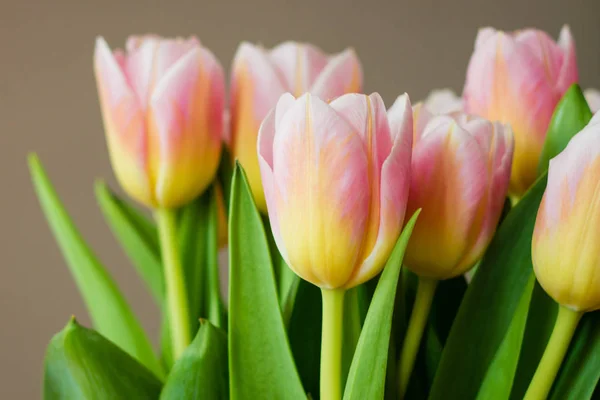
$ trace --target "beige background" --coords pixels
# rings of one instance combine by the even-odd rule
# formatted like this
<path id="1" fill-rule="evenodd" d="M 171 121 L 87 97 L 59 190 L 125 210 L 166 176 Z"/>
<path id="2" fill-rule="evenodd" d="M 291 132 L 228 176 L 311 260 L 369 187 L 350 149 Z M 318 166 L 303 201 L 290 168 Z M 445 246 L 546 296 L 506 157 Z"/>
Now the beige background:
<path id="1" fill-rule="evenodd" d="M 354 46 L 363 62 L 367 91 L 380 91 L 388 105 L 402 92 L 407 91 L 415 101 L 425 96 L 429 89 L 448 86 L 460 92 L 477 28 L 486 25 L 507 29 L 535 26 L 557 35 L 562 24 L 569 23 L 576 38 L 582 87 L 600 86 L 600 0 L 558 2 L 549 0 L 517 1 L 416 0 L 410 1 L 286 1 L 282 0 L 210 1 L 37 0 L 5 2 L 0 7 L 0 144 L 0 205 L 0 399 L 34 399 L 40 397 L 43 355 L 47 341 L 75 314 L 87 325 L 88 319 L 80 298 L 40 212 L 31 188 L 25 161 L 26 152 L 38 151 L 59 192 L 82 232 L 116 278 L 146 327 L 156 336 L 157 320 L 155 307 L 105 225 L 95 203 L 92 188 L 93 179 L 104 177 L 114 184 L 106 152 L 92 69 L 92 57 L 95 35 L 104 35 L 111 46 L 122 46 L 128 33 L 154 32 L 166 35 L 197 34 L 216 54 L 227 69 L 240 40 L 249 40 L 270 46 L 287 39 L 310 41 L 329 51 L 338 51 L 349 45 Z"/>

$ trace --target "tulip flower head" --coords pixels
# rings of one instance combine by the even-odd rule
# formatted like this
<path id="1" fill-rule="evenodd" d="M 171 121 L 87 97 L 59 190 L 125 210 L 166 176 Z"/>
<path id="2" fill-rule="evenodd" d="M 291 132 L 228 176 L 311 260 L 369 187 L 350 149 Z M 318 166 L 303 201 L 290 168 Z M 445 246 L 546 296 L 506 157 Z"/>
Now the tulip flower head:
<path id="1" fill-rule="evenodd" d="M 281 95 L 289 91 L 297 97 L 308 91 L 327 102 L 346 93 L 360 92 L 362 88 L 362 72 L 359 60 L 352 49 L 348 49 L 336 55 L 328 56 L 312 45 L 292 42 L 285 42 L 269 51 L 245 42 L 240 45 L 234 60 L 232 70 L 231 105 L 231 135 L 229 139 L 232 156 L 240 161 L 246 172 L 257 205 L 262 212 L 267 212 L 256 151 L 258 132 L 261 123 L 268 113 L 276 104 Z"/>
<path id="2" fill-rule="evenodd" d="M 489 120 L 510 124 L 514 132 L 515 140 L 515 147 L 509 192 L 519 198 L 536 179 L 539 160 L 549 123 L 556 105 L 569 86 L 578 81 L 578 75 L 574 43 L 569 28 L 564 26 L 557 43 L 543 31 L 530 29 L 509 33 L 486 28 L 480 30 L 476 40 L 475 49 L 470 61 L 463 95 L 465 112 L 471 114 L 478 115 Z"/>
<path id="3" fill-rule="evenodd" d="M 412 114 L 408 96 L 402 96 L 398 102 L 397 111 L 389 121 L 381 97 L 377 94 L 370 95 L 348 94 L 327 103 L 316 96 L 306 94 L 296 99 L 290 94 L 284 94 L 261 125 L 258 143 L 258 154 L 271 226 L 279 251 L 292 270 L 305 280 L 325 289 L 351 288 L 373 277 L 381 271 L 399 236 L 404 218 L 409 185 L 412 132 Z"/>
<path id="4" fill-rule="evenodd" d="M 414 133 L 410 191 L 407 209 L 409 214 L 420 208 L 422 209 L 409 241 L 405 257 L 405 265 L 419 276 L 438 280 L 446 279 L 462 274 L 472 267 L 483 254 L 495 231 L 504 203 L 509 181 L 513 149 L 513 137 L 509 126 L 460 113 L 435 116 L 421 103 L 414 107 L 415 128 Z M 395 103 L 388 113 L 392 117 L 399 111 Z"/>
<path id="5" fill-rule="evenodd" d="M 131 197 L 148 206 L 171 208 L 181 206 L 199 195 L 213 180 L 219 162 L 223 129 L 224 79 L 222 68 L 212 53 L 200 45 L 196 38 L 168 40 L 153 36 L 129 37 L 125 52 L 118 50 L 111 52 L 103 38 L 97 38 L 94 60 L 95 72 L 111 162 L 117 178 L 124 189 Z"/>
<path id="6" fill-rule="evenodd" d="M 598 193 L 600 178 L 600 113 L 596 113 L 591 122 L 571 140 L 565 150 L 550 161 L 547 186 L 538 211 L 532 243 L 532 257 L 535 274 L 540 284 L 549 295 L 560 304 L 576 311 L 591 311 L 600 309 L 600 200 Z"/>

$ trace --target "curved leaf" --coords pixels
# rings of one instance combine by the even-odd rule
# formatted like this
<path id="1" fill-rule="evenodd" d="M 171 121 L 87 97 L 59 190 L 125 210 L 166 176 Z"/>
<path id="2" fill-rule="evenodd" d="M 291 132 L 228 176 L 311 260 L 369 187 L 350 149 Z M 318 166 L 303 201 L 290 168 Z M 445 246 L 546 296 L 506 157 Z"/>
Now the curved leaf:
<path id="1" fill-rule="evenodd" d="M 354 355 L 344 392 L 344 400 L 382 399 L 385 391 L 386 372 L 394 306 L 394 301 L 389 300 L 395 298 L 405 249 L 420 211 L 417 211 L 406 225 L 396 244 L 379 280 L 378 284 L 372 299 Z"/>
<path id="2" fill-rule="evenodd" d="M 225 399 L 229 398 L 227 354 L 227 336 L 225 332 L 215 327 L 208 321 L 201 322 L 199 330 L 195 338 L 176 363 L 170 373 L 160 397 L 161 400 Z"/>
<path id="3" fill-rule="evenodd" d="M 449 334 L 430 394 L 431 400 L 475 399 L 488 373 L 495 373 L 496 368 L 503 368 L 503 364 L 512 365 L 518 359 L 522 341 L 511 341 L 511 352 L 503 356 L 505 361 L 495 363 L 492 371 L 488 372 L 509 329 L 524 293 L 532 287 L 529 283 L 532 275 L 531 252 L 531 239 L 539 204 L 545 189 L 546 179 L 542 176 L 509 213 L 494 237 L 465 295 Z"/>
<path id="4" fill-rule="evenodd" d="M 157 399 L 161 389 L 161 383 L 152 373 L 133 358 L 101 335 L 92 330 L 82 327 L 73 318 L 62 331 L 51 340 L 46 353 L 44 379 L 44 399 L 48 400 L 79 399 L 124 399 Z"/>
<path id="5" fill-rule="evenodd" d="M 306 397 L 292 357 L 278 300 L 268 243 L 261 218 L 253 199 L 243 169 L 237 164 L 234 170 L 229 218 L 230 283 L 229 292 L 229 357 L 230 393 L 232 399 L 256 399 L 260 398 L 285 399 L 302 399 Z"/>
<path id="6" fill-rule="evenodd" d="M 94 325 L 98 332 L 119 346 L 155 373 L 160 377 L 164 376 L 161 366 L 153 352 L 151 344 L 139 322 L 115 283 L 80 235 L 62 204 L 36 155 L 30 155 L 29 160 L 29 165 L 35 189 L 41 205 L 55 238 L 80 291 Z"/>

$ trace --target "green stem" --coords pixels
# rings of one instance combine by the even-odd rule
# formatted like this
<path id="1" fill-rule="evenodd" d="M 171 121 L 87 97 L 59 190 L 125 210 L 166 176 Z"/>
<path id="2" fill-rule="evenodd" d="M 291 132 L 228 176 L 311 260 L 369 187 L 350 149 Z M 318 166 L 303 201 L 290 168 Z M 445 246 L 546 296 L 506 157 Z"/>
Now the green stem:
<path id="1" fill-rule="evenodd" d="M 406 392 L 419 348 L 422 336 L 425 328 L 438 281 L 437 280 L 419 277 L 416 295 L 402 349 L 399 366 L 399 394 L 401 399 L 405 397 Z"/>
<path id="2" fill-rule="evenodd" d="M 166 291 L 167 307 L 169 318 L 174 360 L 177 360 L 182 353 L 190 343 L 190 338 L 189 311 L 186 290 L 181 262 L 179 255 L 178 248 L 175 213 L 174 210 L 166 209 L 156 209 L 155 213 L 159 234 L 165 279 Z"/>
<path id="3" fill-rule="evenodd" d="M 342 332 L 345 291 L 338 289 L 334 290 L 322 289 L 323 310 L 322 323 L 321 360 L 320 383 L 320 398 L 326 400 L 337 400 L 341 399 L 341 372 L 342 350 Z"/>
<path id="4" fill-rule="evenodd" d="M 550 338 L 540 362 L 523 400 L 542 400 L 547 398 L 555 378 L 557 374 L 582 314 L 583 313 L 571 310 L 561 305 L 559 309 L 556 321 Z"/>

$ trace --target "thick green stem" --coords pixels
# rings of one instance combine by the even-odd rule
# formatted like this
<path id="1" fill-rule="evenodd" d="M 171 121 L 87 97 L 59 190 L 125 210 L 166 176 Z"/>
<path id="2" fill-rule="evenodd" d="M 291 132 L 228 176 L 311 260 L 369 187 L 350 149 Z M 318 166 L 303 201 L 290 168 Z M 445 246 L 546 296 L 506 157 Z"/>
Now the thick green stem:
<path id="1" fill-rule="evenodd" d="M 399 370 L 399 395 L 401 399 L 405 396 L 406 392 L 419 348 L 422 336 L 425 328 L 438 281 L 431 279 L 419 277 L 416 295 L 411 314 L 400 357 Z"/>
<path id="2" fill-rule="evenodd" d="M 547 346 L 529 387 L 524 397 L 524 400 L 543 400 L 547 398 L 563 359 L 568 349 L 571 340 L 581 317 L 582 313 L 571 310 L 563 306 L 559 306 L 559 310 L 555 324 Z"/>
<path id="3" fill-rule="evenodd" d="M 320 397 L 324 400 L 337 400 L 341 399 L 341 372 L 342 350 L 342 334 L 344 303 L 344 297 L 345 291 L 340 289 L 334 290 L 322 289 L 323 310 L 322 323 L 321 360 L 320 383 Z"/>
<path id="4" fill-rule="evenodd" d="M 189 344 L 190 340 L 189 310 L 186 290 L 181 262 L 179 255 L 178 249 L 175 214 L 173 210 L 167 209 L 155 209 L 155 217 L 158 226 L 165 280 L 167 307 L 169 318 L 174 360 L 177 360 Z"/>

